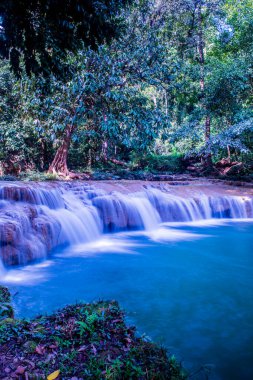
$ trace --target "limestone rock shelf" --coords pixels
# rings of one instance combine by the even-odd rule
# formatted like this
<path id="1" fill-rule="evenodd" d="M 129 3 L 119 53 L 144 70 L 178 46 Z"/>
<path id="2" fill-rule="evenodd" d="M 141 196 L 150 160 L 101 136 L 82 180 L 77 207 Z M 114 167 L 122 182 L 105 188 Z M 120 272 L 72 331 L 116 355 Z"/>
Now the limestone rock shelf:
<path id="1" fill-rule="evenodd" d="M 247 188 L 230 186 L 209 181 L 193 180 L 188 185 L 183 182 L 176 186 L 173 182 L 123 181 L 90 182 L 56 183 L 0 183 L 0 259 L 4 265 L 23 265 L 31 261 L 44 258 L 55 248 L 60 245 L 68 245 L 86 242 L 97 239 L 102 233 L 140 229 L 146 230 L 155 229 L 161 222 L 181 222 L 215 218 L 253 218 L 253 190 Z"/>

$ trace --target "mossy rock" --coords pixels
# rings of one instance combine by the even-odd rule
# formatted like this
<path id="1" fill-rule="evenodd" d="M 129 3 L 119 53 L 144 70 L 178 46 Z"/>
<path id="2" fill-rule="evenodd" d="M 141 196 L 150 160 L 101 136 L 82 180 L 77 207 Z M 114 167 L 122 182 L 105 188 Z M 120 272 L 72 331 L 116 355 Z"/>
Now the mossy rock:
<path id="1" fill-rule="evenodd" d="M 8 289 L 8 288 L 1 286 L 0 287 L 0 303 L 4 302 L 5 303 L 10 303 L 11 301 L 11 295 Z"/>
<path id="2" fill-rule="evenodd" d="M 12 319 L 14 316 L 14 312 L 11 303 L 11 296 L 9 291 L 6 287 L 0 286 L 0 321 L 2 321 L 9 318 Z"/>

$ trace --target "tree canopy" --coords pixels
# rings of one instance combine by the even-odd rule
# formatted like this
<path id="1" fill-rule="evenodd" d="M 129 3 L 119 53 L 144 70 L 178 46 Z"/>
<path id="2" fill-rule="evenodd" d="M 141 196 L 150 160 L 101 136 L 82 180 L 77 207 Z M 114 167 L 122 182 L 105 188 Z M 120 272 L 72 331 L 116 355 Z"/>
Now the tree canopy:
<path id="1" fill-rule="evenodd" d="M 26 32 L 22 32 L 22 39 L 15 38 L 16 28 L 8 38 L 6 19 L 2 23 L 2 47 L 18 52 L 19 62 L 7 57 L 1 61 L 0 76 L 1 109 L 0 116 L 0 160 L 5 161 L 6 167 L 34 168 L 68 175 L 69 169 L 80 170 L 107 164 L 110 160 L 128 164 L 132 167 L 147 156 L 158 164 L 168 157 L 178 157 L 185 162 L 191 160 L 210 168 L 222 158 L 228 157 L 229 162 L 243 161 L 246 170 L 252 171 L 252 149 L 253 39 L 253 1 L 249 0 L 235 2 L 230 0 L 190 0 L 186 2 L 179 0 L 136 0 L 131 2 L 131 6 L 123 7 L 123 2 L 109 1 L 85 2 L 85 8 L 78 8 L 79 1 L 68 1 L 58 14 L 47 13 L 53 19 L 48 19 L 30 11 L 30 21 L 37 32 L 45 22 L 44 45 L 37 45 L 38 32 L 33 34 L 33 54 L 28 53 Z M 24 68 L 20 80 L 12 73 L 11 68 Z M 60 3 L 44 1 L 42 6 L 57 4 L 60 8 Z M 70 25 L 64 24 L 63 14 L 67 15 Z M 86 25 L 89 10 L 93 21 Z M 35 8 L 40 2 L 30 2 Z M 6 11 L 9 1 L 1 9 Z M 96 17 L 101 17 L 99 23 L 95 22 Z M 66 67 L 68 74 L 62 75 Z M 41 74 L 47 70 L 47 76 Z M 57 70 L 62 70 L 59 76 Z"/>
<path id="2" fill-rule="evenodd" d="M 17 0 L 15 1 L 1 1 L 0 6 L 0 54 L 5 58 L 10 58 L 11 66 L 18 75 L 21 69 L 20 60 L 23 57 L 27 73 L 35 73 L 42 72 L 47 73 L 52 72 L 58 75 L 64 67 L 62 60 L 68 51 L 76 51 L 83 46 L 90 46 L 95 48 L 98 43 L 108 41 L 117 35 L 120 25 L 119 12 L 123 4 L 129 1 L 115 0 L 77 0 L 73 1 L 65 0 Z"/>

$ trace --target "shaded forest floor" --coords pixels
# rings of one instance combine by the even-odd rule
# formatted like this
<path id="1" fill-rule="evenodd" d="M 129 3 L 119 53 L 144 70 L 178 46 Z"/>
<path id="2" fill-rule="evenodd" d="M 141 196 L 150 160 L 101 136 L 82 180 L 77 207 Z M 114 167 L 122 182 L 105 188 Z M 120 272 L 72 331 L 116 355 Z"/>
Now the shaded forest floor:
<path id="1" fill-rule="evenodd" d="M 22 164 L 15 161 L 7 163 L 0 162 L 0 180 L 13 181 L 17 180 L 32 181 L 65 180 L 92 180 L 96 181 L 119 180 L 169 181 L 190 181 L 197 178 L 204 179 L 217 179 L 226 181 L 249 182 L 253 182 L 253 159 L 251 156 L 245 161 L 227 158 L 217 159 L 209 165 L 204 161 L 196 158 L 186 158 L 181 155 L 170 155 L 166 156 L 158 155 L 145 155 L 129 162 L 116 159 L 98 160 L 92 167 L 86 166 L 79 166 L 76 161 L 70 157 L 69 167 L 65 173 L 57 172 L 48 172 L 45 165 L 40 171 L 35 165 L 31 165 L 26 162 Z"/>

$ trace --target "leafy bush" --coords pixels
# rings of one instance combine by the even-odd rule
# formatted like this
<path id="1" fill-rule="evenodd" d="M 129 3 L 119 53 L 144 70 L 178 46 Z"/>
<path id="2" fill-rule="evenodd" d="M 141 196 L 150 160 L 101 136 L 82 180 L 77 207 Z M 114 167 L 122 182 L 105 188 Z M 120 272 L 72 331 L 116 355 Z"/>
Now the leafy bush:
<path id="1" fill-rule="evenodd" d="M 1 176 L 0 177 L 0 181 L 15 181 L 19 180 L 19 178 L 13 175 L 3 175 Z"/>
<path id="2" fill-rule="evenodd" d="M 153 380 L 186 380 L 189 376 L 173 356 L 169 358 L 165 349 L 136 336 L 135 328 L 125 325 L 124 314 L 116 301 L 99 302 L 91 304 L 85 304 L 81 303 L 66 307 L 49 316 L 40 316 L 30 321 L 6 318 L 0 324 L 0 356 L 6 359 L 0 362 L 0 373 L 15 363 L 13 368 L 24 368 L 26 378 L 53 379 L 60 374 L 62 379 L 69 379 L 77 376 L 82 378 L 116 380 L 126 379 Z M 0 288 L 0 306 L 5 307 L 5 303 L 10 301 L 8 290 L 3 289 L 4 294 L 1 299 L 1 286 Z"/>
<path id="3" fill-rule="evenodd" d="M 184 156 L 179 154 L 175 155 L 158 155 L 150 154 L 143 157 L 135 157 L 133 160 L 133 165 L 135 168 L 142 169 L 153 172 L 159 172 L 178 173 L 182 173 L 185 169 L 185 165 L 183 157 Z"/>
<path id="4" fill-rule="evenodd" d="M 24 172 L 20 174 L 21 179 L 25 181 L 52 181 L 57 180 L 59 179 L 57 175 L 52 173 L 41 172 L 33 171 L 27 171 L 29 172 Z"/>

